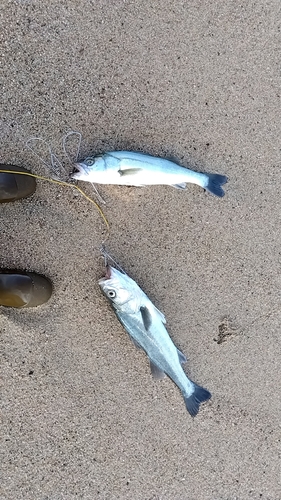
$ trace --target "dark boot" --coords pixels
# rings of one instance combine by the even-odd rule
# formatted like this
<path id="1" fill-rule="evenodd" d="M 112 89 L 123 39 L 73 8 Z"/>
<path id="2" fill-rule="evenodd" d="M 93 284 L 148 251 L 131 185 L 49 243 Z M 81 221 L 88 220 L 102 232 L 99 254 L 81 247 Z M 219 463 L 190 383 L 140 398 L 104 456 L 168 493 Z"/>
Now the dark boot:
<path id="1" fill-rule="evenodd" d="M 23 198 L 27 197 L 34 193 L 36 189 L 36 182 L 35 178 L 25 175 L 21 174 L 5 173 L 1 172 L 1 170 L 6 170 L 13 171 L 31 173 L 22 167 L 15 166 L 11 165 L 0 164 L 0 198 L 0 203 L 5 203 L 14 201 Z"/>
<path id="2" fill-rule="evenodd" d="M 52 283 L 45 277 L 36 273 L 19 271 L 5 270 L 0 270 L 0 306 L 13 307 L 17 308 L 38 306 L 47 302 L 51 296 L 52 292 Z"/>

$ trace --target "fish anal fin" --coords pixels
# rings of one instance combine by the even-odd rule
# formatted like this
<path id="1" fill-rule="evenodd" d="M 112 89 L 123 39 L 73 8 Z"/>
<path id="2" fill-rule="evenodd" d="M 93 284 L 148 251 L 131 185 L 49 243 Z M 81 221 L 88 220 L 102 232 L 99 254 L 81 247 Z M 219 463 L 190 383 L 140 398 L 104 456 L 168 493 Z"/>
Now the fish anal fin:
<path id="1" fill-rule="evenodd" d="M 163 379 L 166 375 L 161 369 L 150 360 L 150 364 L 151 372 L 153 379 L 158 380 L 159 380 Z"/>
<path id="2" fill-rule="evenodd" d="M 139 168 L 130 168 L 126 169 L 119 169 L 118 171 L 119 175 L 123 177 L 124 176 L 130 176 L 139 174 L 143 169 Z"/>
<path id="3" fill-rule="evenodd" d="M 130 338 L 137 349 L 142 349 L 141 345 L 130 335 Z"/>
<path id="4" fill-rule="evenodd" d="M 183 364 L 187 362 L 187 359 L 185 355 L 178 349 L 177 348 L 178 357 L 180 364 Z"/>
<path id="5" fill-rule="evenodd" d="M 160 317 L 161 320 L 163 324 L 166 324 L 166 319 L 164 315 L 159 309 L 154 306 L 156 311 L 157 311 L 157 313 Z"/>
<path id="6" fill-rule="evenodd" d="M 186 183 L 184 182 L 180 183 L 174 184 L 172 186 L 177 189 L 182 189 L 182 190 L 186 188 Z"/>
<path id="7" fill-rule="evenodd" d="M 140 309 L 140 311 L 142 318 L 143 323 L 146 330 L 148 331 L 152 323 L 152 319 L 151 314 L 149 310 L 146 306 L 141 306 Z"/>

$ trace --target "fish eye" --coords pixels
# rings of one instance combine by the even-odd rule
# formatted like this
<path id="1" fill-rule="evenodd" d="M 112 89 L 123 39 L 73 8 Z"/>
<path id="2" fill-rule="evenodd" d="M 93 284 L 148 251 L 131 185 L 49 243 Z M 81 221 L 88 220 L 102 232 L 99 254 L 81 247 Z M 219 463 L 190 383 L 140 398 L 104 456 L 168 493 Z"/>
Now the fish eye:
<path id="1" fill-rule="evenodd" d="M 116 292 L 113 290 L 108 290 L 107 294 L 109 298 L 115 298 L 116 296 Z"/>
<path id="2" fill-rule="evenodd" d="M 86 158 L 84 161 L 84 162 L 87 166 L 91 166 L 94 165 L 95 161 L 93 158 Z"/>

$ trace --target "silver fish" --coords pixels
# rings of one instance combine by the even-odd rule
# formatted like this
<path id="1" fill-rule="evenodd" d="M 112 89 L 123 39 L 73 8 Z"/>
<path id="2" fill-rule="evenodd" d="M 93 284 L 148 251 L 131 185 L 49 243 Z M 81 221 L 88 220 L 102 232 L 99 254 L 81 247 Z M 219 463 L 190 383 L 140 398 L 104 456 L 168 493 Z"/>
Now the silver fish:
<path id="1" fill-rule="evenodd" d="M 213 194 L 219 197 L 224 196 L 224 192 L 221 186 L 227 182 L 227 177 L 223 175 L 203 173 L 196 172 L 180 166 L 172 161 L 136 152 L 120 151 L 115 151 L 98 156 L 87 158 L 81 162 L 75 164 L 75 168 L 79 171 L 72 174 L 71 178 L 93 183 L 104 184 L 113 184 L 133 186 L 156 185 L 170 185 L 179 189 L 185 189 L 187 183 L 191 183 L 196 184 Z"/>
<path id="2" fill-rule="evenodd" d="M 211 398 L 210 392 L 196 384 L 187 377 L 182 368 L 181 364 L 186 362 L 186 356 L 176 348 L 164 326 L 166 322 L 165 317 L 154 305 L 133 279 L 111 266 L 107 266 L 106 276 L 98 281 L 102 290 L 113 306 L 117 316 L 136 346 L 142 348 L 147 354 L 150 360 L 151 371 L 154 378 L 159 379 L 163 378 L 166 374 L 171 378 L 181 391 L 188 411 L 192 417 L 197 415 L 201 403 Z"/>

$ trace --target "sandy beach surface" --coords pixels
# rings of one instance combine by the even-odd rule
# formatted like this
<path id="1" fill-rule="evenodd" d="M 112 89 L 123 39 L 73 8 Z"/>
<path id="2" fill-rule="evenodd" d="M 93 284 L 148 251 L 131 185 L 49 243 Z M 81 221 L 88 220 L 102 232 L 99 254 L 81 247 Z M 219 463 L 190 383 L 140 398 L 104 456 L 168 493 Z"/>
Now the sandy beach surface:
<path id="1" fill-rule="evenodd" d="M 111 227 L 109 235 L 97 208 L 72 189 L 38 181 L 36 193 L 26 200 L 0 205 L 0 244 L 1 268 L 18 268 L 42 273 L 51 279 L 55 290 L 48 304 L 32 309 L 0 308 L 2 405 L 0 500 L 126 500 L 280 500 L 281 345 L 280 332 L 281 313 L 280 82 L 280 36 L 281 10 L 279 1 L 241 2 L 226 0 L 178 1 L 76 0 L 3 0 L 1 7 L 1 113 L 0 117 L 1 163 L 24 166 L 34 173 L 45 175 L 44 165 L 25 145 L 31 137 L 41 137 L 46 143 L 32 143 L 40 157 L 50 164 L 49 146 L 69 172 L 73 167 L 63 154 L 62 137 L 73 129 L 83 134 L 79 157 L 120 149 L 134 150 L 170 158 L 195 170 L 225 174 L 229 178 L 224 199 L 215 198 L 192 184 L 184 192 L 163 186 L 139 188 L 104 186 L 98 190 L 107 203 L 102 207 Z M 152 381 L 147 356 L 133 345 L 97 285 L 105 270 L 99 247 L 105 241 L 106 248 L 166 315 L 168 331 L 176 345 L 187 355 L 186 374 L 212 392 L 212 399 L 202 406 L 195 420 L 187 413 L 182 396 L 170 379 Z M 79 183 L 89 196 L 95 197 L 91 184 Z M 72 161 L 75 157 L 75 144 L 68 145 Z"/>

